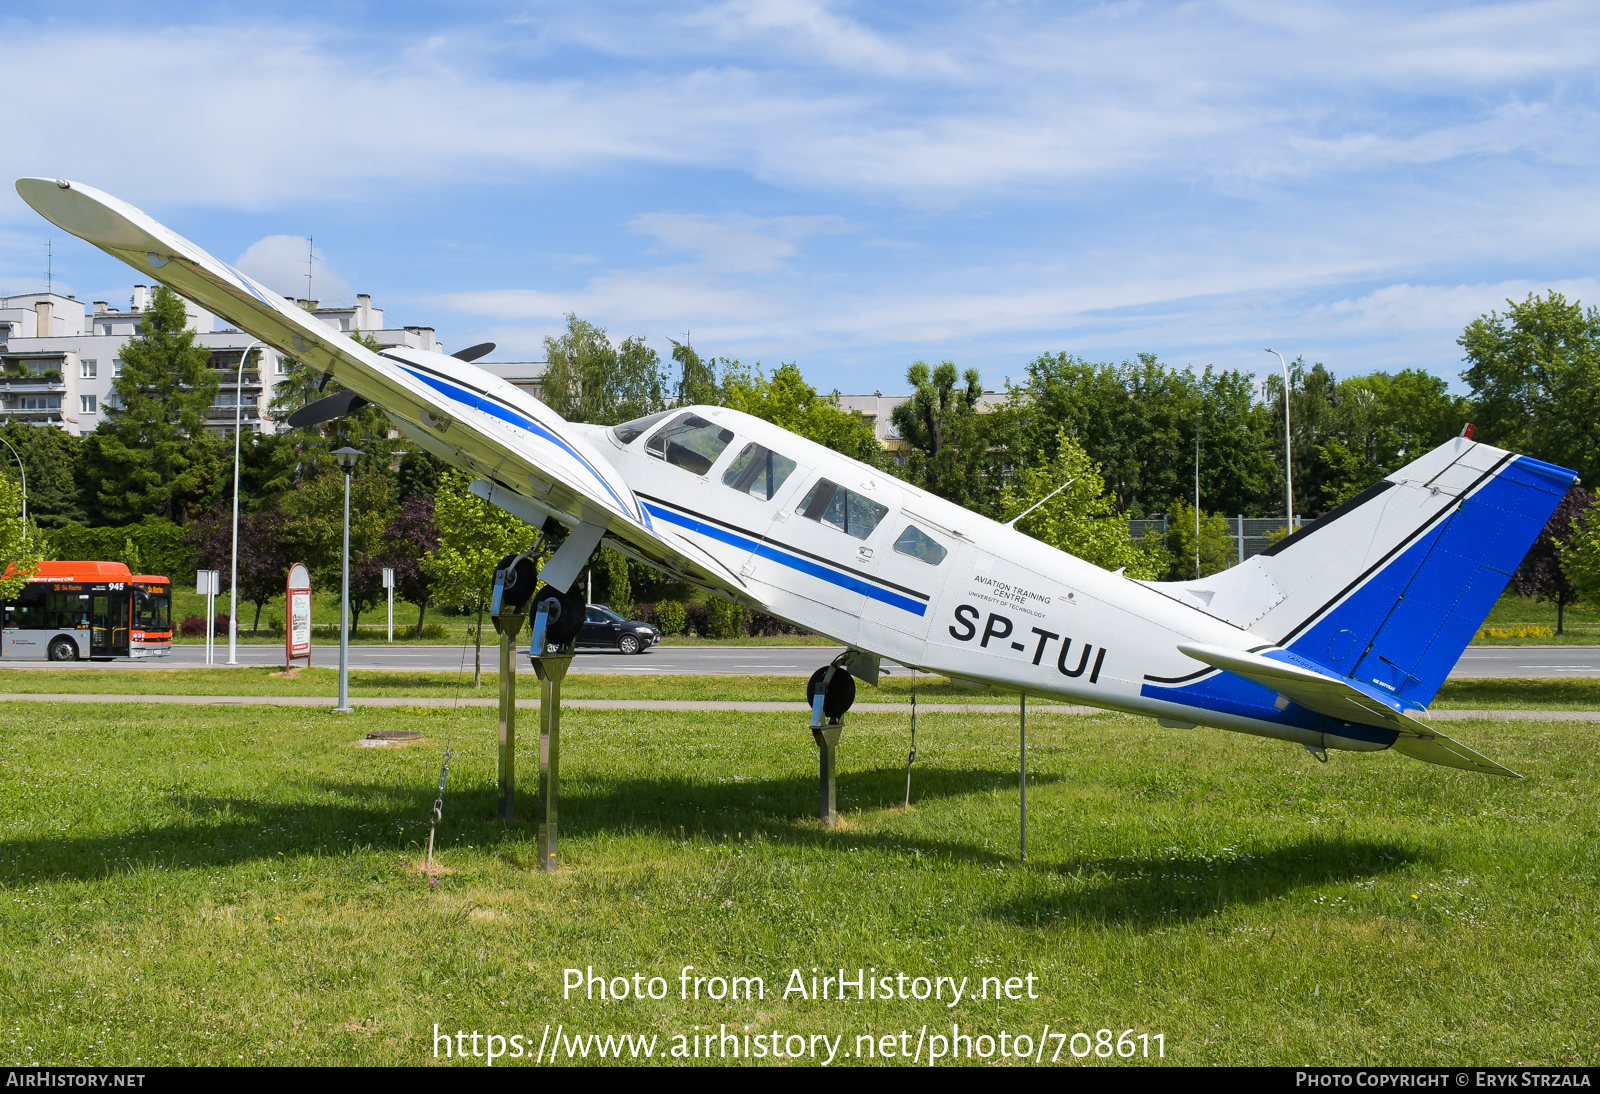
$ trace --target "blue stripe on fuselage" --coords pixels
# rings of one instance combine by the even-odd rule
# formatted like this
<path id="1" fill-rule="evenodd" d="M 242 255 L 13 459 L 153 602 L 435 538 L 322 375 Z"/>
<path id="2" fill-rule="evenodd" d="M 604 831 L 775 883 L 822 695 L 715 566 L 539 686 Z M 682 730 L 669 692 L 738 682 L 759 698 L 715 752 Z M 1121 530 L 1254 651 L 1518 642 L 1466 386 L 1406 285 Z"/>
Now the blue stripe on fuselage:
<path id="1" fill-rule="evenodd" d="M 558 446 L 582 464 L 595 478 L 626 514 L 631 509 L 586 458 L 561 437 L 530 418 L 500 405 L 489 398 L 410 368 L 404 368 L 408 373 L 438 391 L 457 401 L 526 430 Z"/>
<path id="2" fill-rule="evenodd" d="M 645 503 L 644 510 L 671 523 L 724 543 L 750 551 L 755 554 L 819 579 L 920 616 L 925 614 L 927 606 L 920 602 L 880 587 L 855 576 L 837 572 L 769 545 L 665 508 Z"/>

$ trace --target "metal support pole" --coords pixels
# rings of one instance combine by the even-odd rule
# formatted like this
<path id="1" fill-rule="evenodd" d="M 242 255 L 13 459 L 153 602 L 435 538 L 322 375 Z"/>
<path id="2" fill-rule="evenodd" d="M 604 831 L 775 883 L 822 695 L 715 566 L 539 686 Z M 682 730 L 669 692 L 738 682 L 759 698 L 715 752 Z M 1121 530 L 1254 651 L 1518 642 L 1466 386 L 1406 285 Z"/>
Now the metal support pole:
<path id="1" fill-rule="evenodd" d="M 911 772 L 916 756 L 916 745 L 915 741 L 917 724 L 917 709 L 915 683 L 915 677 L 913 677 L 913 687 L 911 693 L 911 736 L 906 775 L 906 787 L 904 808 L 909 810 L 909 798 L 911 787 Z"/>
<path id="2" fill-rule="evenodd" d="M 337 712 L 345 713 L 352 712 L 348 698 L 349 610 L 350 528 L 350 508 L 351 470 L 347 469 L 345 475 L 343 530 L 343 548 L 341 574 L 341 599 L 338 698 Z"/>
<path id="3" fill-rule="evenodd" d="M 1237 537 L 1238 563 L 1242 564 L 1245 559 L 1243 517 L 1241 513 L 1237 517 Z"/>
<path id="4" fill-rule="evenodd" d="M 533 663 L 541 684 L 540 723 L 540 764 L 538 853 L 542 870 L 553 873 L 558 867 L 558 817 L 561 683 L 571 663 L 572 655 L 569 649 L 562 654 L 534 656 Z M 535 634 L 542 635 L 543 628 L 536 627 Z"/>
<path id="5" fill-rule="evenodd" d="M 813 733 L 819 747 L 820 783 L 820 818 L 825 826 L 832 827 L 837 825 L 838 819 L 836 804 L 836 782 L 835 773 L 838 743 L 843 729 L 842 723 L 813 728 Z"/>
<path id="6" fill-rule="evenodd" d="M 515 738 L 516 696 L 515 663 L 517 651 L 516 639 L 526 618 L 525 615 L 505 613 L 494 618 L 494 624 L 500 635 L 498 764 L 499 818 L 502 823 L 510 824 L 515 818 Z"/>
<path id="7" fill-rule="evenodd" d="M 1019 758 L 1020 816 L 1020 840 L 1019 863 L 1026 863 L 1026 836 L 1027 828 L 1026 795 L 1026 698 L 1025 692 L 1020 695 L 1019 704 L 1019 733 L 1020 737 Z"/>
<path id="8" fill-rule="evenodd" d="M 230 586 L 229 665 L 237 665 L 236 649 L 237 645 L 237 583 L 240 459 L 240 435 L 242 423 L 242 374 L 250 353 L 263 343 L 254 341 L 243 351 L 236 376 L 235 406 L 236 410 L 234 435 L 235 443 L 234 460 Z"/>
<path id="9" fill-rule="evenodd" d="M 24 534 L 26 536 L 27 520 L 27 508 L 26 477 L 25 468 L 20 456 L 10 442 L 0 438 L 0 444 L 4 444 L 11 452 L 17 461 L 21 478 L 22 499 L 21 504 L 21 518 Z"/>
<path id="10" fill-rule="evenodd" d="M 838 743 L 843 730 L 842 719 L 834 718 L 827 724 L 823 723 L 825 700 L 835 673 L 844 670 L 836 662 L 829 666 L 820 688 L 812 698 L 811 728 L 819 750 L 819 774 L 820 818 L 825 827 L 835 827 L 838 822 L 836 803 L 836 781 L 835 774 Z"/>

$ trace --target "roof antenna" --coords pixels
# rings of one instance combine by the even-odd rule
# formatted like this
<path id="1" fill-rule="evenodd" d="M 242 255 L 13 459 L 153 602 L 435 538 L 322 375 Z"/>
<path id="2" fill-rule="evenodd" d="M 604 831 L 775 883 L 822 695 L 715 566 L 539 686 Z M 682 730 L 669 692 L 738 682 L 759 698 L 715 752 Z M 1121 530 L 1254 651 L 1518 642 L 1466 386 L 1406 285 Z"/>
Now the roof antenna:
<path id="1" fill-rule="evenodd" d="M 307 284 L 307 300 L 309 304 L 312 299 L 312 272 L 314 249 L 314 236 L 308 236 L 308 261 Z"/>
<path id="2" fill-rule="evenodd" d="M 53 257 L 52 240 L 47 239 L 47 295 L 53 295 Z"/>
<path id="3" fill-rule="evenodd" d="M 1018 522 L 1075 482 L 1075 477 L 1069 479 L 1036 503 L 1006 523 L 1006 528 L 1014 528 Z"/>

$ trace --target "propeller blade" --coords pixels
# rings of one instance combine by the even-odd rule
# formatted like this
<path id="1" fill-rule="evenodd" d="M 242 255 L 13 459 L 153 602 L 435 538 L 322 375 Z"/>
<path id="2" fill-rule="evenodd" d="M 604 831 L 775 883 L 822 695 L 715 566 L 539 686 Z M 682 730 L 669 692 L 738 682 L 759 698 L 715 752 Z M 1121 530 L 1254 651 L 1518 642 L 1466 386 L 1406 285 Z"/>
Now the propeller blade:
<path id="1" fill-rule="evenodd" d="M 342 417 L 366 405 L 368 401 L 349 389 L 316 400 L 292 413 L 288 419 L 288 425 L 292 428 L 301 428 L 311 426 Z"/>
<path id="2" fill-rule="evenodd" d="M 458 351 L 450 355 L 465 362 L 472 362 L 494 351 L 496 344 L 492 342 L 485 342 Z"/>

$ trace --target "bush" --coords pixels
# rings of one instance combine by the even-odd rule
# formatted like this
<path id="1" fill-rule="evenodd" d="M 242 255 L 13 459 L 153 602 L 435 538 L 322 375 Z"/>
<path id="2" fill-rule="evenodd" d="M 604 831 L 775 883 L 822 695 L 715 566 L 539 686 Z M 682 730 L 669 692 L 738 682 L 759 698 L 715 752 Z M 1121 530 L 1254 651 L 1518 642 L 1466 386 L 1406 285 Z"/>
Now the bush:
<path id="1" fill-rule="evenodd" d="M 196 567 L 196 549 L 183 541 L 188 530 L 162 518 L 151 517 L 139 524 L 116 527 L 90 527 L 73 523 L 48 532 L 48 558 L 64 560 L 130 561 L 124 557 L 129 546 L 135 550 L 143 572 L 170 577 L 175 586 L 193 583 Z"/>
<path id="2" fill-rule="evenodd" d="M 789 623 L 777 617 L 764 612 L 752 610 L 747 613 L 746 624 L 748 633 L 753 636 L 773 637 L 784 636 L 809 636 L 812 632 Z"/>
<path id="3" fill-rule="evenodd" d="M 267 627 L 268 633 L 275 637 L 281 638 L 285 637 L 285 623 L 283 618 L 273 614 L 269 614 L 267 621 Z"/>
<path id="4" fill-rule="evenodd" d="M 685 607 L 682 603 L 668 600 L 660 602 L 652 606 L 652 614 L 655 618 L 655 625 L 659 626 L 664 635 L 673 636 L 682 636 L 686 629 L 687 615 Z"/>
<path id="5" fill-rule="evenodd" d="M 179 628 L 182 635 L 188 637 L 203 637 L 205 632 L 205 620 L 198 616 L 189 616 L 182 621 Z"/>
<path id="6" fill-rule="evenodd" d="M 634 604 L 631 610 L 633 614 L 629 617 L 633 620 L 656 626 L 660 625 L 656 612 L 656 604 L 646 602 Z"/>
<path id="7" fill-rule="evenodd" d="M 226 637 L 229 631 L 230 617 L 227 613 L 222 613 L 218 612 L 214 618 L 213 623 L 213 633 L 219 636 Z"/>
<path id="8" fill-rule="evenodd" d="M 1547 625 L 1515 625 L 1506 627 L 1494 626 L 1483 626 L 1474 637 L 1479 640 L 1488 638 L 1495 639 L 1549 637 L 1556 633 Z"/>
<path id="9" fill-rule="evenodd" d="M 688 603 L 683 606 L 685 613 L 685 633 L 703 637 L 707 636 L 710 632 L 710 615 L 708 605 L 701 603 Z"/>
<path id="10" fill-rule="evenodd" d="M 733 639 L 742 636 L 744 610 L 741 604 L 731 603 L 718 597 L 713 597 L 708 604 L 709 625 L 707 633 L 710 637 L 718 639 Z"/>

